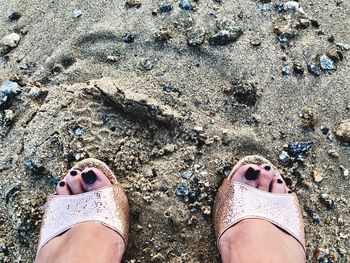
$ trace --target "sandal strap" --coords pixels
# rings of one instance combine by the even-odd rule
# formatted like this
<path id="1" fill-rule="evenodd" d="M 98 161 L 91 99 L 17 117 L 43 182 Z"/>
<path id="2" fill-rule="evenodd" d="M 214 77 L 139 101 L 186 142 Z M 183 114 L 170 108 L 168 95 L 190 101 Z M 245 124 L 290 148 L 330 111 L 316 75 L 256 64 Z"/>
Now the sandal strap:
<path id="1" fill-rule="evenodd" d="M 295 193 L 289 194 L 279 194 L 266 192 L 246 184 L 231 180 L 225 179 L 217 194 L 214 207 L 214 225 L 217 241 L 217 245 L 219 245 L 219 241 L 224 232 L 237 223 L 244 219 L 262 219 L 271 223 L 284 230 L 296 239 L 302 246 L 305 251 L 304 226 L 301 211 L 297 197 Z"/>
<path id="2" fill-rule="evenodd" d="M 117 232 L 123 239 L 126 247 L 127 243 L 128 233 L 128 224 L 129 208 L 127 198 L 122 188 L 119 184 L 101 188 L 80 194 L 72 195 L 50 195 L 47 202 L 40 233 L 38 252 L 47 242 L 78 224 L 83 223 L 99 222 Z"/>

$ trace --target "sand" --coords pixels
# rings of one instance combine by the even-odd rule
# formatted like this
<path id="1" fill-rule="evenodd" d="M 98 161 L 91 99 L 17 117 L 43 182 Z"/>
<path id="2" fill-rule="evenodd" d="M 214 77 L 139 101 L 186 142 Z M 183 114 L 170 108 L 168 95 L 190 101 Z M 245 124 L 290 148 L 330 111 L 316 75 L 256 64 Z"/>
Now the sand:
<path id="1" fill-rule="evenodd" d="M 211 210 L 216 192 L 222 180 L 238 159 L 248 154 L 263 154 L 278 166 L 290 188 L 299 195 L 305 223 L 308 262 L 350 262 L 349 191 L 350 148 L 348 143 L 340 141 L 334 134 L 338 124 L 350 117 L 349 53 L 343 44 L 350 44 L 350 2 L 320 0 L 299 2 L 302 9 L 279 12 L 275 7 L 276 2 L 239 1 L 192 1 L 193 10 L 182 10 L 176 1 L 154 1 L 130 2 L 128 7 L 124 1 L 10 1 L 2 0 L 0 12 L 0 38 L 12 33 L 18 34 L 21 40 L 12 47 L 2 47 L 0 59 L 0 81 L 12 80 L 22 93 L 9 95 L 7 103 L 0 107 L 0 248 L 0 262 L 32 262 L 35 255 L 37 239 L 46 196 L 53 191 L 55 184 L 75 162 L 86 157 L 96 157 L 109 164 L 126 190 L 131 206 L 130 242 L 125 257 L 125 262 L 220 262 L 213 231 Z M 296 141 L 313 141 L 312 145 L 302 160 L 284 164 L 278 158 L 287 145 Z M 335 68 L 331 70 L 320 70 L 319 57 L 325 54 L 332 58 Z M 308 72 L 307 64 L 317 65 L 320 77 Z M 171 12 L 160 12 L 160 6 L 166 3 L 173 5 Z M 185 186 L 185 197 L 175 194 L 180 185 Z M 229 34 L 217 40 L 214 35 L 220 31 Z M 125 33 L 133 34 L 129 36 L 123 40 Z"/>

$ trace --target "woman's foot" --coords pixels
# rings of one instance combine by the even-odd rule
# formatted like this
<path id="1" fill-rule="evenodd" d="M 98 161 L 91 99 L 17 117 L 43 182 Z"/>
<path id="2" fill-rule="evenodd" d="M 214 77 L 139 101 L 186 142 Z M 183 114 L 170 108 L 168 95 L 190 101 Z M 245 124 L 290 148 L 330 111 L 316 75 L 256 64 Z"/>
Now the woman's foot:
<path id="1" fill-rule="evenodd" d="M 125 248 L 125 244 L 122 238 L 119 234 L 107 227 L 99 223 L 82 223 L 72 228 L 66 232 L 54 238 L 41 248 L 36 257 L 36 263 L 57 263 L 72 262 L 76 263 L 117 262 L 121 261 Z M 79 194 L 107 186 L 111 185 L 109 179 L 99 170 L 95 168 L 90 168 L 86 167 L 83 171 L 75 170 L 71 170 L 57 186 L 56 191 L 58 195 L 72 195 Z"/>
<path id="2" fill-rule="evenodd" d="M 223 234 L 220 239 L 219 244 L 222 260 L 224 263 L 228 262 L 261 263 L 267 262 L 272 263 L 300 263 L 305 262 L 305 253 L 303 248 L 299 242 L 293 237 L 284 231 L 267 221 L 258 219 L 245 219 L 234 225 Z M 238 169 L 235 173 L 230 175 L 228 179 L 244 183 L 268 192 L 285 194 L 290 192 L 283 179 L 279 174 L 271 165 L 267 164 L 258 165 L 252 164 L 245 164 Z"/>

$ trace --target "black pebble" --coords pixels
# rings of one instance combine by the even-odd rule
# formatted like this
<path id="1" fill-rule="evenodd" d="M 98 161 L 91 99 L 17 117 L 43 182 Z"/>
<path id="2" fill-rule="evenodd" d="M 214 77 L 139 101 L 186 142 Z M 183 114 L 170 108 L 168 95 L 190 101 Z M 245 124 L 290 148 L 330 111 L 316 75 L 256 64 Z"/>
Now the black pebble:
<path id="1" fill-rule="evenodd" d="M 9 16 L 9 20 L 13 21 L 18 20 L 21 16 L 22 15 L 18 12 L 14 12 Z"/>
<path id="2" fill-rule="evenodd" d="M 256 180 L 260 172 L 259 170 L 255 170 L 254 168 L 250 167 L 249 167 L 245 173 L 245 178 L 248 180 Z"/>
<path id="3" fill-rule="evenodd" d="M 123 40 L 125 43 L 133 43 L 134 41 L 134 36 L 130 33 L 126 33 L 125 35 L 124 33 Z"/>

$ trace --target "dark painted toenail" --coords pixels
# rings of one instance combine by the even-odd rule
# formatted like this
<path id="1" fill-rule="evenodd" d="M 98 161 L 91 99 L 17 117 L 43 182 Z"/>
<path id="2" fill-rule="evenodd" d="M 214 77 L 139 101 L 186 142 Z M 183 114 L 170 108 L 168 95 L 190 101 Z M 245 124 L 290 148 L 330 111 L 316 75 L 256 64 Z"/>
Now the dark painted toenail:
<path id="1" fill-rule="evenodd" d="M 266 171 L 270 171 L 271 170 L 271 166 L 266 165 L 264 168 Z"/>
<path id="2" fill-rule="evenodd" d="M 70 175 L 73 176 L 77 175 L 77 171 L 72 170 L 71 172 L 70 170 Z"/>
<path id="3" fill-rule="evenodd" d="M 64 181 L 60 181 L 59 184 L 60 187 L 64 187 L 65 186 L 65 182 Z"/>
<path id="4" fill-rule="evenodd" d="M 290 190 L 288 190 L 288 193 L 292 193 L 292 191 Z"/>
<path id="5" fill-rule="evenodd" d="M 89 170 L 88 172 L 83 172 L 82 174 L 82 178 L 85 183 L 89 184 L 93 184 L 97 180 L 97 176 L 93 170 Z"/>
<path id="6" fill-rule="evenodd" d="M 260 170 L 255 170 L 254 168 L 250 167 L 249 167 L 245 173 L 245 178 L 248 180 L 256 180 L 260 172 Z"/>
<path id="7" fill-rule="evenodd" d="M 277 179 L 277 183 L 282 184 L 284 182 L 280 179 Z"/>

